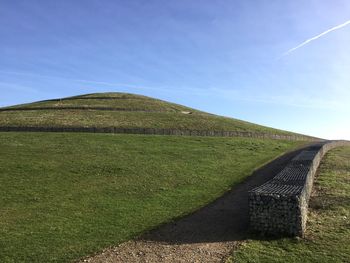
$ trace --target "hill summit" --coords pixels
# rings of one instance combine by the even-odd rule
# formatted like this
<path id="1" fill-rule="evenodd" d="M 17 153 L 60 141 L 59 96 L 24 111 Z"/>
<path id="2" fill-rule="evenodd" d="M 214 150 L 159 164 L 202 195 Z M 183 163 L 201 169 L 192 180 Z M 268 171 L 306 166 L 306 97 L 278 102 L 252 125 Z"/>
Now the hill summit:
<path id="1" fill-rule="evenodd" d="M 296 135 L 293 133 L 275 129 L 231 118 L 219 116 L 165 101 L 135 94 L 112 92 L 114 93 L 96 93 L 58 99 L 48 100 L 13 106 L 0 109 L 0 126 L 17 127 L 93 127 L 101 128 L 108 127 L 131 129 L 171 129 L 182 130 L 215 131 L 255 132 L 266 134 L 289 135 Z"/>

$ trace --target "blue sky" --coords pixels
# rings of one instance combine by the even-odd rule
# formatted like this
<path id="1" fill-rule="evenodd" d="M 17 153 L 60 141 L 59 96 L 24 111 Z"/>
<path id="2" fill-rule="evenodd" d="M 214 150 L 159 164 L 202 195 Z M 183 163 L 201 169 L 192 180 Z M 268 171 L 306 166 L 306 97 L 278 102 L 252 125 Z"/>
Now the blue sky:
<path id="1" fill-rule="evenodd" d="M 205 0 L 178 0 L 174 1 L 154 0 L 64 0 L 60 1 L 46 0 L 0 0 L 0 106 L 16 104 L 44 99 L 96 92 L 118 91 L 142 94 L 175 102 L 214 113 L 291 131 L 327 138 L 341 138 L 350 139 L 350 24 L 332 31 L 286 54 L 290 50 L 307 40 L 350 20 L 350 0 L 284 0 L 225 1 Z"/>

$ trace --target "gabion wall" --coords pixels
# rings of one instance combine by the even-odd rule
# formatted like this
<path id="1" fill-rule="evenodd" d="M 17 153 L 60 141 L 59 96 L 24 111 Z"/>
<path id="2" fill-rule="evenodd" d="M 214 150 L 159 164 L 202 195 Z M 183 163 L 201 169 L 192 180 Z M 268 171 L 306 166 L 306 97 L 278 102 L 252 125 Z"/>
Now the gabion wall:
<path id="1" fill-rule="evenodd" d="M 283 170 L 272 179 L 266 183 L 256 188 L 249 192 L 249 202 L 250 224 L 251 229 L 264 235 L 272 235 L 303 236 L 305 230 L 307 218 L 308 204 L 312 189 L 315 174 L 322 158 L 327 151 L 335 147 L 346 145 L 350 145 L 350 143 L 345 141 L 330 141 L 313 145 L 303 151 L 293 159 L 288 164 Z"/>

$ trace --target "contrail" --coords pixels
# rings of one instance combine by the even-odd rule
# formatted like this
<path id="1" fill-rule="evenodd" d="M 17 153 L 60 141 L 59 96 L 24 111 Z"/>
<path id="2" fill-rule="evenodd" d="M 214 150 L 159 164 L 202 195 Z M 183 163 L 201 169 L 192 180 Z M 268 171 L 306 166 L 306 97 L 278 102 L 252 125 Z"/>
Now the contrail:
<path id="1" fill-rule="evenodd" d="M 331 32 L 342 28 L 350 24 L 350 20 L 347 21 L 341 24 L 331 28 L 318 35 L 307 40 L 303 42 L 297 46 L 293 48 L 290 49 L 281 55 L 283 56 L 279 57 L 281 58 L 288 55 L 296 50 L 321 37 Z"/>

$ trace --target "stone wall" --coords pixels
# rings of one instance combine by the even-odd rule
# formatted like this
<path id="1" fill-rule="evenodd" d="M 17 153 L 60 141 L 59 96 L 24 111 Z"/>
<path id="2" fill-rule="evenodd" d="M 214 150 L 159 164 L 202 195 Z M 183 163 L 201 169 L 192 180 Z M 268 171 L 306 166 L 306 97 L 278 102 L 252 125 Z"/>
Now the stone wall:
<path id="1" fill-rule="evenodd" d="M 250 228 L 254 231 L 264 235 L 272 235 L 303 236 L 305 230 L 307 218 L 308 205 L 316 172 L 322 158 L 327 151 L 335 147 L 346 145 L 350 145 L 350 142 L 344 141 L 331 141 L 327 142 L 321 142 L 309 147 L 290 161 L 286 167 L 271 180 L 249 192 L 249 202 Z"/>
<path id="2" fill-rule="evenodd" d="M 0 132 L 9 132 L 13 131 L 24 132 L 77 132 L 100 133 L 132 134 L 157 135 L 166 135 L 189 136 L 200 136 L 223 137 L 247 137 L 251 138 L 272 139 L 282 140 L 303 141 L 319 141 L 320 139 L 308 136 L 301 135 L 295 134 L 287 135 L 275 134 L 260 132 L 232 131 L 216 131 L 202 130 L 168 129 L 139 128 L 132 128 L 110 127 L 42 127 L 34 126 L 28 127 L 0 126 Z"/>

